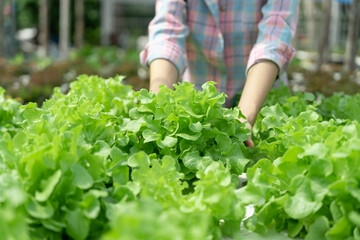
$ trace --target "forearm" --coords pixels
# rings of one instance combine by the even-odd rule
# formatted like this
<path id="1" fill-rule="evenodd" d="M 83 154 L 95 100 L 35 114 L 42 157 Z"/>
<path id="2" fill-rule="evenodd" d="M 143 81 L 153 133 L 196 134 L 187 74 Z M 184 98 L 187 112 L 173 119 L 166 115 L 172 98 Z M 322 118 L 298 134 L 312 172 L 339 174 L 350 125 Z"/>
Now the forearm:
<path id="1" fill-rule="evenodd" d="M 150 63 L 150 86 L 149 90 L 155 92 L 153 93 L 158 93 L 160 85 L 164 85 L 169 88 L 173 88 L 173 84 L 177 81 L 178 77 L 178 73 L 177 69 L 173 63 L 165 59 L 156 59 Z"/>
<path id="2" fill-rule="evenodd" d="M 276 77 L 278 73 L 278 68 L 273 62 L 269 61 L 264 61 L 254 65 L 250 68 L 239 104 L 239 108 L 250 124 L 253 125 L 260 110 L 266 98 L 274 83 Z"/>

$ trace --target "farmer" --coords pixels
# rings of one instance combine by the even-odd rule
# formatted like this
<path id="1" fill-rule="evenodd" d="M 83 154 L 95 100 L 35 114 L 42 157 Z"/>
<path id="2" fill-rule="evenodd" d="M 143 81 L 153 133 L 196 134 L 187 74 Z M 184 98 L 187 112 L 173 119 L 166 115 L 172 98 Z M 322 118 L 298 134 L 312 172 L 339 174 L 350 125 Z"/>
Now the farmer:
<path id="1" fill-rule="evenodd" d="M 140 55 L 141 62 L 150 67 L 150 90 L 157 93 L 161 84 L 171 88 L 179 79 L 193 83 L 198 91 L 206 81 L 214 81 L 218 90 L 227 94 L 226 107 L 236 107 L 236 98 L 239 91 L 243 90 L 238 106 L 247 119 L 251 130 L 264 101 L 276 79 L 285 80 L 285 69 L 296 51 L 290 45 L 296 29 L 298 14 L 298 0 L 157 0 L 155 17 L 149 25 L 149 42 Z M 251 148 L 253 143 L 251 137 L 244 143 Z"/>

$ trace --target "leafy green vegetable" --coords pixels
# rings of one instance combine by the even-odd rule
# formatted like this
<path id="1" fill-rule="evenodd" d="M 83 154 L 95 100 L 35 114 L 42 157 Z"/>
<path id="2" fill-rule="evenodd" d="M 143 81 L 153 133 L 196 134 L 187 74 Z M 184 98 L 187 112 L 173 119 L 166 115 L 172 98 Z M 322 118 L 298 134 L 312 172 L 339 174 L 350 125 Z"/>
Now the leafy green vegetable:
<path id="1" fill-rule="evenodd" d="M 166 240 L 177 239 L 181 240 L 192 239 L 196 239 L 203 240 L 208 239 L 208 229 L 211 225 L 210 217 L 206 212 L 184 213 L 174 208 L 164 209 L 161 204 L 152 199 L 145 198 L 138 201 L 130 202 L 119 207 L 116 211 L 114 219 L 110 224 L 112 230 L 104 235 L 103 240 L 109 240 L 122 239 L 127 240 L 138 239 L 161 240 Z"/>
<path id="2" fill-rule="evenodd" d="M 249 162 L 243 141 L 248 138 L 249 130 L 236 119 L 242 116 L 238 109 L 226 109 L 222 107 L 226 96 L 217 92 L 213 83 L 204 84 L 204 91 L 196 92 L 190 83 L 178 84 L 173 91 L 163 87 L 157 95 L 143 90 L 135 92 L 128 86 L 122 84 L 122 77 L 105 80 L 97 77 L 80 76 L 78 81 L 72 83 L 70 92 L 65 95 L 55 88 L 53 97 L 45 102 L 41 109 L 32 103 L 22 107 L 16 101 L 3 99 L 4 121 L 9 125 L 1 131 L 0 163 L 4 171 L 14 173 L 18 180 L 23 199 L 16 207 L 10 208 L 0 200 L 0 206 L 26 218 L 21 225 L 23 235 L 32 239 L 61 239 L 65 236 L 74 239 L 89 239 L 114 236 L 124 239 L 134 239 L 139 233 L 151 239 L 175 239 L 171 233 L 178 232 L 178 239 L 220 239 L 222 235 L 231 235 L 239 229 L 245 207 L 239 203 L 239 198 L 235 193 L 237 182 L 235 175 L 243 172 Z M 149 225 L 148 229 L 144 226 L 123 226 L 126 232 L 122 232 L 116 226 L 131 217 L 127 211 L 120 211 L 127 208 L 132 209 L 136 221 Z M 161 231 L 157 229 L 170 221 L 174 223 Z M 142 213 L 144 206 L 148 207 L 150 202 L 155 207 Z M 159 215 L 164 216 L 158 221 L 152 221 Z M 9 219 L 3 224 L 11 224 Z M 14 236 L 18 233 L 9 232 Z"/>
<path id="3" fill-rule="evenodd" d="M 246 172 L 249 179 L 247 186 L 238 190 L 239 195 L 247 195 L 241 200 L 246 204 L 255 203 L 255 213 L 245 224 L 250 230 L 262 233 L 274 229 L 278 231 L 287 230 L 290 237 L 302 236 L 306 239 L 351 239 L 355 237 L 357 224 L 356 215 L 359 211 L 359 199 L 357 194 L 359 189 L 360 139 L 360 124 L 356 121 L 350 121 L 351 111 L 346 111 L 347 115 L 343 114 L 339 111 L 331 115 L 325 112 L 326 106 L 336 99 L 338 95 L 328 99 L 321 99 L 320 106 L 312 97 L 304 95 L 297 95 L 296 103 L 294 97 L 281 100 L 280 104 L 264 107 L 259 115 L 256 132 L 258 138 L 258 150 L 265 156 Z M 358 98 L 347 96 L 339 102 L 345 101 L 350 106 Z M 309 104 L 304 108 L 304 102 Z M 292 111 L 289 106 L 294 106 Z"/>
<path id="4" fill-rule="evenodd" d="M 337 94 L 330 98 L 306 93 L 293 95 L 284 87 L 272 92 L 259 115 L 253 132 L 256 145 L 254 149 L 247 149 L 242 142 L 248 138 L 249 130 L 237 119 L 243 117 L 238 108 L 228 109 L 222 107 L 226 96 L 216 91 L 214 83 L 203 84 L 203 91 L 195 91 L 190 83 L 175 84 L 175 91 L 162 87 L 157 95 L 144 89 L 136 92 L 122 83 L 122 77 L 105 80 L 95 76 L 80 76 L 71 86 L 69 93 L 63 94 L 56 88 L 53 95 L 40 109 L 34 102 L 22 107 L 17 101 L 4 97 L 4 91 L 0 89 L 0 231 L 4 239 L 209 239 L 287 239 L 291 238 L 318 239 L 359 239 L 360 217 L 360 124 L 355 110 L 359 102 L 358 95 L 352 96 Z M 243 221 L 247 204 L 255 204 L 255 214 Z M 239 188 L 239 175 L 245 171 L 248 179 L 245 187 Z"/>

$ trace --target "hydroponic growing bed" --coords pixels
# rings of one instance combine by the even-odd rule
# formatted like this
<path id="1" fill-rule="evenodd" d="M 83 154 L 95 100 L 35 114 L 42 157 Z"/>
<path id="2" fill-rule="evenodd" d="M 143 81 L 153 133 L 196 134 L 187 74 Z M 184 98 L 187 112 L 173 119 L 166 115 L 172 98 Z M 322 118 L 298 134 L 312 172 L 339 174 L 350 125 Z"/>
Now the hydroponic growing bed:
<path id="1" fill-rule="evenodd" d="M 243 143 L 250 131 L 236 119 L 242 116 L 237 108 L 231 109 L 222 108 L 226 95 L 217 92 L 213 83 L 204 84 L 203 91 L 196 92 L 190 83 L 177 84 L 174 91 L 163 87 L 156 96 L 146 90 L 135 92 L 130 87 L 122 84 L 121 77 L 105 80 L 95 76 L 80 76 L 71 86 L 70 92 L 65 95 L 55 88 L 53 96 L 39 108 L 33 103 L 23 106 L 15 100 L 0 97 L 0 225 L 1 239 L 119 239 L 123 240 L 144 239 L 165 240 L 198 239 L 276 239 L 303 238 L 307 240 L 334 239 L 360 239 L 360 132 L 359 115 L 360 95 L 350 96 L 336 93 L 331 99 L 307 93 L 293 96 L 283 87 L 271 93 L 254 126 L 255 149 L 246 148 Z M 254 203 L 255 213 L 244 221 L 246 206 Z M 245 172 L 249 181 L 241 188 L 238 175 Z"/>

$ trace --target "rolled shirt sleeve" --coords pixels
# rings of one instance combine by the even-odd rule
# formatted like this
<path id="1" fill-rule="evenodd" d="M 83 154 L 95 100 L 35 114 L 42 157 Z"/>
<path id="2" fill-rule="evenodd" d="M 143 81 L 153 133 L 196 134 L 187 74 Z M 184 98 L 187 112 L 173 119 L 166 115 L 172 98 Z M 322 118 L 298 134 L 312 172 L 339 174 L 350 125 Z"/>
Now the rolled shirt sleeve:
<path id="1" fill-rule="evenodd" d="M 185 47 L 185 40 L 189 32 L 188 28 L 185 23 L 185 18 L 184 13 L 186 4 L 184 0 L 156 0 L 156 12 L 155 16 L 149 25 L 149 41 L 144 50 L 140 54 L 140 60 L 143 65 L 149 65 L 154 59 L 166 59 L 172 62 L 176 67 L 180 76 L 183 74 L 186 66 Z"/>
<path id="2" fill-rule="evenodd" d="M 299 0 L 270 0 L 263 6 L 262 11 L 263 17 L 258 26 L 259 32 L 256 43 L 251 51 L 246 69 L 246 73 L 255 64 L 264 60 L 272 61 L 276 64 L 279 70 L 278 76 L 281 76 L 286 69 L 288 64 L 295 54 L 295 49 L 291 46 L 291 42 L 296 31 L 299 8 Z"/>

